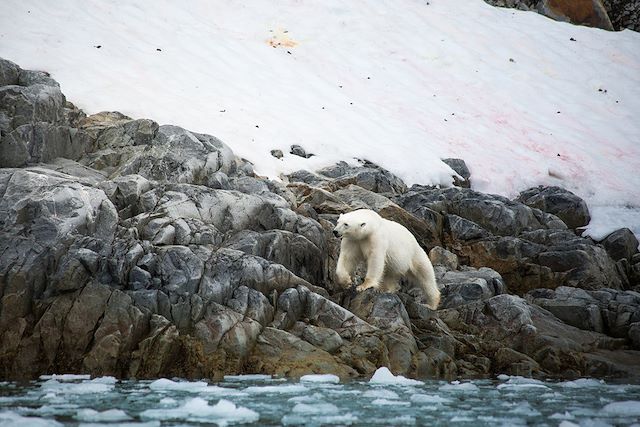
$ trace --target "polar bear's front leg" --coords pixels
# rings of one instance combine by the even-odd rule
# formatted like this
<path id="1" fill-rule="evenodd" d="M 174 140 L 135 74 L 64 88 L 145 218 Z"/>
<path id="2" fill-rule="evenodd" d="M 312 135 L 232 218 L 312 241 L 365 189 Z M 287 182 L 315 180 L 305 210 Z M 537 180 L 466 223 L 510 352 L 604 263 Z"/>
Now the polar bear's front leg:
<path id="1" fill-rule="evenodd" d="M 364 282 L 356 288 L 359 292 L 370 288 L 377 288 L 379 287 L 383 276 L 385 263 L 385 256 L 386 250 L 383 248 L 375 248 L 368 254 L 367 261 L 367 273 Z"/>
<path id="2" fill-rule="evenodd" d="M 351 276 L 356 266 L 356 261 L 353 249 L 349 245 L 347 241 L 343 240 L 341 244 L 341 247 L 336 269 L 336 277 L 338 284 L 344 287 L 349 287 L 352 283 Z"/>

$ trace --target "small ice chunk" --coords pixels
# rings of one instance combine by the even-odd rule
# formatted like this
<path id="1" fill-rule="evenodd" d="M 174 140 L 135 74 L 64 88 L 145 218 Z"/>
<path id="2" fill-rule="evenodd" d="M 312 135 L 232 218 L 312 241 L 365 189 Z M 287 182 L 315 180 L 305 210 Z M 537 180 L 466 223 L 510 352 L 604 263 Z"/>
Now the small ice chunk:
<path id="1" fill-rule="evenodd" d="M 407 378 L 399 375 L 397 376 L 391 373 L 391 371 L 386 367 L 379 367 L 376 371 L 368 383 L 373 384 L 396 385 L 420 385 L 425 384 L 421 381 Z"/>
<path id="2" fill-rule="evenodd" d="M 566 420 L 564 420 L 557 426 L 560 427 L 580 427 L 579 424 L 574 423 Z"/>
<path id="3" fill-rule="evenodd" d="M 415 425 L 416 421 L 415 417 L 408 415 L 402 415 L 404 416 L 400 416 L 385 420 L 390 425 Z"/>
<path id="4" fill-rule="evenodd" d="M 399 395 L 393 391 L 385 389 L 372 389 L 374 390 L 369 390 L 364 393 L 363 392 L 363 397 L 377 398 L 394 399 L 398 399 Z"/>
<path id="5" fill-rule="evenodd" d="M 223 380 L 228 381 L 240 382 L 247 381 L 249 382 L 254 381 L 265 381 L 272 380 L 272 375 L 256 374 L 247 374 L 245 375 L 225 375 Z"/>
<path id="6" fill-rule="evenodd" d="M 450 399 L 444 398 L 437 395 L 419 394 L 415 394 L 410 397 L 411 402 L 422 403 L 432 403 L 439 404 L 446 403 L 450 403 L 453 401 Z"/>
<path id="7" fill-rule="evenodd" d="M 300 380 L 301 382 L 318 383 L 339 383 L 341 379 L 337 376 L 332 374 L 309 374 L 301 377 Z"/>
<path id="8" fill-rule="evenodd" d="M 309 390 L 303 385 L 295 384 L 286 384 L 284 385 L 255 386 L 247 387 L 244 391 L 248 393 L 255 394 L 271 393 L 290 394 L 301 393 Z"/>
<path id="9" fill-rule="evenodd" d="M 475 392 L 479 391 L 478 386 L 470 382 L 462 383 L 458 381 L 452 381 L 451 383 L 443 385 L 444 386 L 439 387 L 439 391 L 470 392 Z"/>
<path id="10" fill-rule="evenodd" d="M 251 409 L 237 406 L 232 402 L 222 398 L 217 404 L 210 406 L 206 400 L 198 397 L 187 400 L 181 407 L 169 409 L 148 409 L 140 413 L 140 418 L 148 420 L 182 420 L 200 422 L 209 422 L 213 421 L 219 425 L 224 426 L 230 423 L 250 423 L 259 420 L 259 414 Z"/>
<path id="11" fill-rule="evenodd" d="M 169 397 L 165 397 L 160 400 L 159 403 L 163 405 L 173 405 L 177 403 L 178 402 L 174 399 Z"/>
<path id="12" fill-rule="evenodd" d="M 101 377 L 98 377 L 90 381 L 93 383 L 110 384 L 116 384 L 117 380 L 115 377 L 111 376 L 105 376 Z"/>
<path id="13" fill-rule="evenodd" d="M 562 382 L 557 385 L 568 388 L 584 388 L 601 387 L 606 384 L 603 380 L 599 380 L 590 378 L 582 378 L 574 380 Z"/>
<path id="14" fill-rule="evenodd" d="M 111 426 L 116 427 L 160 427 L 161 425 L 160 421 L 149 421 L 145 422 L 127 422 L 114 424 L 94 423 L 80 423 L 78 427 L 107 427 Z"/>
<path id="15" fill-rule="evenodd" d="M 196 392 L 200 392 L 209 385 L 208 383 L 203 381 L 175 381 L 165 378 L 161 378 L 156 380 L 149 384 L 149 388 L 155 391 L 164 390 L 181 391 Z"/>
<path id="16" fill-rule="evenodd" d="M 539 384 L 501 384 L 497 386 L 497 390 L 516 391 L 527 391 L 532 389 L 545 390 L 549 390 L 549 388 L 543 385 Z"/>
<path id="17" fill-rule="evenodd" d="M 61 427 L 64 425 L 59 422 L 55 420 L 31 417 L 26 417 L 19 414 L 15 412 L 9 411 L 0 412 L 0 426 L 18 426 L 41 427 Z"/>
<path id="18" fill-rule="evenodd" d="M 457 415 L 459 416 L 455 416 L 450 419 L 450 422 L 473 422 L 477 420 L 473 417 L 461 415 Z"/>
<path id="19" fill-rule="evenodd" d="M 512 376 L 507 379 L 505 383 L 500 384 L 496 387 L 498 390 L 517 391 L 524 391 L 532 389 L 539 389 L 550 390 L 542 381 L 531 378 L 528 378 L 520 376 Z"/>
<path id="20" fill-rule="evenodd" d="M 630 401 L 625 401 L 613 402 L 608 404 L 604 406 L 602 410 L 606 415 L 613 416 L 640 416 L 640 401 L 628 400 Z"/>
<path id="21" fill-rule="evenodd" d="M 127 413 L 121 410 L 117 409 L 111 409 L 101 412 L 97 411 L 93 409 L 80 409 L 76 414 L 75 418 L 81 421 L 105 422 L 116 421 L 124 421 L 132 419 Z"/>
<path id="22" fill-rule="evenodd" d="M 373 405 L 386 406 L 409 406 L 412 404 L 409 402 L 396 400 L 392 400 L 381 398 L 377 399 L 375 399 L 372 403 Z"/>
<path id="23" fill-rule="evenodd" d="M 63 382 L 68 381 L 90 380 L 91 376 L 87 374 L 52 374 L 50 375 L 41 375 L 39 378 L 42 380 L 51 380 L 51 379 Z"/>
<path id="24" fill-rule="evenodd" d="M 350 413 L 343 415 L 319 415 L 297 414 L 289 414 L 284 416 L 280 422 L 284 425 L 350 425 L 358 421 L 358 417 Z"/>
<path id="25" fill-rule="evenodd" d="M 559 413 L 555 413 L 549 416 L 550 420 L 551 419 L 570 420 L 575 419 L 575 416 L 570 413 L 571 412 L 565 411 L 564 414 Z"/>
<path id="26" fill-rule="evenodd" d="M 331 414 L 335 414 L 339 412 L 338 408 L 336 405 L 329 403 L 317 403 L 313 404 L 301 403 L 297 403 L 292 410 L 293 413 L 316 414 L 320 414 L 324 415 Z"/>
<path id="27" fill-rule="evenodd" d="M 61 382 L 52 379 L 44 382 L 41 385 L 42 390 L 48 393 L 84 394 L 99 393 L 108 392 L 114 388 L 114 384 L 108 384 L 90 381 L 85 381 L 80 383 L 66 382 Z"/>
<path id="28" fill-rule="evenodd" d="M 315 393 L 311 395 L 308 395 L 296 396 L 288 399 L 289 402 L 298 403 L 300 403 L 319 402 L 323 400 L 323 395 L 319 393 Z"/>
<path id="29" fill-rule="evenodd" d="M 542 414 L 530 405 L 528 401 L 524 401 L 517 404 L 509 412 L 517 415 L 526 416 L 539 416 Z"/>

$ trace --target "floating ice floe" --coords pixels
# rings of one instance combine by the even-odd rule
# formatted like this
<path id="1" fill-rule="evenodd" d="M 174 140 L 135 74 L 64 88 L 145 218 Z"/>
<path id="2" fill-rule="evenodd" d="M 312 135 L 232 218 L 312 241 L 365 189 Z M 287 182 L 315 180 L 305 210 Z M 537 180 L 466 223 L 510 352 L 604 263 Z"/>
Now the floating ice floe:
<path id="1" fill-rule="evenodd" d="M 410 401 L 417 403 L 428 403 L 435 404 L 452 403 L 452 399 L 444 398 L 438 395 L 419 394 L 415 394 L 410 397 Z"/>
<path id="2" fill-rule="evenodd" d="M 582 388 L 601 387 L 605 385 L 605 381 L 589 378 L 581 378 L 576 380 L 566 381 L 558 383 L 559 386 L 567 388 Z"/>
<path id="3" fill-rule="evenodd" d="M 608 404 L 603 407 L 602 412 L 609 416 L 634 416 L 632 417 L 640 416 L 640 401 L 634 401 L 630 400 L 626 401 L 613 402 Z"/>
<path id="4" fill-rule="evenodd" d="M 174 399 L 169 397 L 165 397 L 165 398 L 160 399 L 159 403 L 163 405 L 168 405 L 166 406 L 174 405 L 178 402 Z"/>
<path id="5" fill-rule="evenodd" d="M 358 421 L 358 417 L 349 413 L 350 414 L 338 415 L 318 415 L 296 414 L 289 414 L 284 416 L 280 422 L 284 425 L 350 425 Z"/>
<path id="6" fill-rule="evenodd" d="M 87 374 L 52 374 L 50 375 L 41 375 L 39 378 L 42 380 L 49 380 L 53 379 L 61 382 L 68 381 L 90 380 L 91 376 Z"/>
<path id="7" fill-rule="evenodd" d="M 462 383 L 459 381 L 452 381 L 451 383 L 443 385 L 444 386 L 439 387 L 439 391 L 445 391 L 466 392 L 475 392 L 479 391 L 479 387 L 471 382 Z"/>
<path id="8" fill-rule="evenodd" d="M 156 380 L 149 384 L 149 388 L 154 391 L 163 390 L 179 391 L 196 392 L 200 392 L 208 387 L 209 383 L 202 381 L 196 381 L 192 382 L 188 381 L 180 382 L 182 381 L 175 381 L 165 378 L 161 378 Z"/>
<path id="9" fill-rule="evenodd" d="M 260 418 L 258 413 L 248 408 L 237 406 L 232 402 L 222 398 L 218 403 L 212 406 L 204 399 L 196 397 L 186 401 L 183 405 L 176 408 L 168 409 L 163 408 L 159 409 L 148 409 L 140 413 L 140 417 L 144 420 L 182 420 L 198 422 L 207 422 L 214 423 L 220 426 L 225 426 L 231 423 L 249 423 L 257 421 Z"/>
<path id="10" fill-rule="evenodd" d="M 160 421 L 148 421 L 146 422 L 127 422 L 114 424 L 94 423 L 80 423 L 77 427 L 107 427 L 111 426 L 116 427 L 161 427 Z"/>
<path id="11" fill-rule="evenodd" d="M 396 385 L 420 385 L 425 384 L 421 381 L 407 378 L 403 376 L 399 375 L 397 376 L 391 373 L 391 371 L 386 367 L 379 367 L 373 375 L 369 382 L 371 384 Z"/>
<path id="12" fill-rule="evenodd" d="M 340 378 L 338 376 L 331 374 L 309 374 L 301 377 L 300 380 L 301 382 L 316 383 L 331 383 L 335 384 L 340 382 Z"/>
<path id="13" fill-rule="evenodd" d="M 289 394 L 300 393 L 308 391 L 308 388 L 303 385 L 299 384 L 285 384 L 281 385 L 259 386 L 251 386 L 244 389 L 245 392 L 253 394 L 261 394 L 272 393 Z"/>
<path id="14" fill-rule="evenodd" d="M 289 402 L 298 403 L 322 402 L 324 396 L 319 393 L 315 393 L 310 395 L 306 395 L 296 396 L 288 399 Z"/>
<path id="15" fill-rule="evenodd" d="M 391 390 L 385 389 L 372 389 L 374 390 L 369 390 L 363 393 L 362 396 L 364 397 L 375 398 L 394 399 L 398 399 L 399 395 L 395 392 Z"/>
<path id="16" fill-rule="evenodd" d="M 292 410 L 293 413 L 304 414 L 320 414 L 325 415 L 332 414 L 336 414 L 340 411 L 337 406 L 331 403 L 320 402 L 320 403 L 309 404 L 305 403 L 299 403 L 294 406 Z"/>
<path id="17" fill-rule="evenodd" d="M 246 394 L 233 388 L 222 387 L 211 385 L 204 381 L 175 381 L 164 378 L 160 379 L 156 380 L 149 384 L 149 388 L 154 391 L 179 391 L 193 393 L 197 393 L 218 394 L 226 396 L 241 396 Z"/>
<path id="18" fill-rule="evenodd" d="M 513 408 L 509 410 L 510 413 L 521 416 L 539 416 L 542 414 L 530 405 L 528 401 L 524 401 L 516 404 Z"/>
<path id="19" fill-rule="evenodd" d="M 116 409 L 111 409 L 104 411 L 100 412 L 93 409 L 82 409 L 77 411 L 75 418 L 81 421 L 105 422 L 118 421 L 124 421 L 131 420 L 131 418 L 127 413 L 122 410 Z"/>
<path id="20" fill-rule="evenodd" d="M 95 380 L 85 381 L 79 383 L 71 382 L 62 382 L 52 379 L 46 381 L 41 384 L 41 388 L 44 392 L 49 393 L 83 394 L 102 393 L 110 391 L 113 389 L 115 384 L 102 382 L 99 378 Z"/>
<path id="21" fill-rule="evenodd" d="M 542 381 L 530 378 L 519 376 L 511 376 L 501 375 L 497 378 L 506 382 L 495 387 L 499 390 L 515 391 L 528 390 L 533 388 L 538 389 L 550 390 Z"/>
<path id="22" fill-rule="evenodd" d="M 555 413 L 549 416 L 550 419 L 567 420 L 571 420 L 575 419 L 575 416 L 570 413 L 571 412 L 565 411 L 563 414 L 559 413 Z"/>
<path id="23" fill-rule="evenodd" d="M 61 427 L 64 425 L 59 422 L 54 420 L 48 419 L 30 417 L 26 417 L 14 412 L 10 411 L 6 411 L 4 412 L 0 412 L 0 426 L 18 426 L 41 427 Z"/>
<path id="24" fill-rule="evenodd" d="M 248 374 L 244 375 L 225 375 L 224 378 L 225 381 L 244 382 L 244 381 L 248 382 L 257 381 L 268 381 L 273 380 L 272 375 L 258 374 Z"/>
<path id="25" fill-rule="evenodd" d="M 411 404 L 410 402 L 397 400 L 392 400 L 381 398 L 372 401 L 373 406 L 374 405 L 383 406 L 410 406 Z"/>
<path id="26" fill-rule="evenodd" d="M 412 416 L 408 415 L 402 415 L 404 416 L 400 416 L 382 420 L 386 425 L 393 425 L 391 426 L 400 425 L 415 425 L 416 423 L 416 418 Z"/>

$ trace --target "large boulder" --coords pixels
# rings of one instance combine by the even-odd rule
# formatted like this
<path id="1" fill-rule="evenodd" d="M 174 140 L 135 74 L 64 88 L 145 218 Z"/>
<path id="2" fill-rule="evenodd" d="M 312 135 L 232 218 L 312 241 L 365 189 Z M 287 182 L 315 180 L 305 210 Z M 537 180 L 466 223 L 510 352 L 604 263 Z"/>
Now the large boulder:
<path id="1" fill-rule="evenodd" d="M 613 25 L 614 29 L 618 30 L 629 29 L 637 32 L 640 31 L 640 0 L 601 0 Z"/>
<path id="2" fill-rule="evenodd" d="M 572 229 L 588 225 L 590 218 L 589 210 L 584 200 L 569 191 L 556 186 L 537 186 L 521 192 L 517 200 L 529 206 L 557 216 L 564 221 L 567 226 Z"/>
<path id="3" fill-rule="evenodd" d="M 632 231 L 627 228 L 622 228 L 611 233 L 600 242 L 612 258 L 617 261 L 624 259 L 631 261 L 633 255 L 637 253 L 639 244 L 638 240 Z"/>

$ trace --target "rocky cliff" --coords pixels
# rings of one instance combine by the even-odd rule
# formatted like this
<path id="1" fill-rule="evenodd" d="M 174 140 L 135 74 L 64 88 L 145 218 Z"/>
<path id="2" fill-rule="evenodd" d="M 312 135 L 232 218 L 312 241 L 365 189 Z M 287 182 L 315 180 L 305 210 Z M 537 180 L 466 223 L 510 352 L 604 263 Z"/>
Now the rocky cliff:
<path id="1" fill-rule="evenodd" d="M 394 373 L 423 379 L 485 376 L 501 373 L 555 377 L 602 376 L 640 377 L 640 258 L 637 239 L 627 229 L 615 233 L 599 244 L 580 236 L 576 229 L 590 220 L 584 201 L 562 188 L 532 188 L 513 200 L 468 189 L 470 177 L 461 160 L 447 159 L 465 179 L 458 188 L 408 187 L 390 172 L 366 161 L 357 167 L 342 163 L 317 171 L 299 171 L 278 182 L 256 176 L 251 166 L 217 138 L 144 119 L 134 120 L 116 112 L 86 116 L 66 100 L 57 83 L 45 73 L 23 70 L 9 61 L 0 60 L 0 379 L 32 378 L 44 373 L 63 372 L 140 378 L 166 376 L 215 379 L 224 374 L 261 373 L 296 376 L 308 373 L 333 373 L 345 378 L 370 375 L 378 366 L 389 366 Z M 339 213 L 366 207 L 407 226 L 430 253 L 444 297 L 438 311 L 429 310 L 421 301 L 421 295 L 407 283 L 399 294 L 338 288 L 333 279 L 340 242 L 330 232 Z"/>

